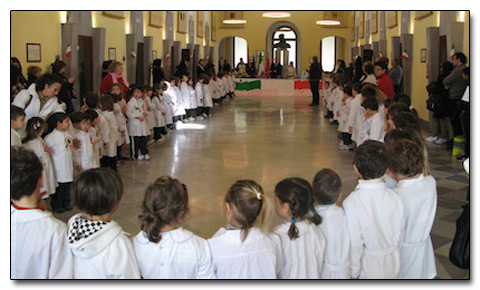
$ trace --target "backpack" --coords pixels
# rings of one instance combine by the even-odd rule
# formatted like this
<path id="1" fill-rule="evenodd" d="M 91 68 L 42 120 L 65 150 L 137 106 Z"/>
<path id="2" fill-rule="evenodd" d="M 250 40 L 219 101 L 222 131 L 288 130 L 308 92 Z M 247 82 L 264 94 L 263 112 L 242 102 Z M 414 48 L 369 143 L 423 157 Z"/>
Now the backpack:
<path id="1" fill-rule="evenodd" d="M 462 269 L 470 269 L 470 206 L 468 202 L 463 206 L 463 211 L 459 217 L 456 222 L 456 230 L 454 238 L 450 249 L 449 256 L 450 261 L 455 265 Z"/>

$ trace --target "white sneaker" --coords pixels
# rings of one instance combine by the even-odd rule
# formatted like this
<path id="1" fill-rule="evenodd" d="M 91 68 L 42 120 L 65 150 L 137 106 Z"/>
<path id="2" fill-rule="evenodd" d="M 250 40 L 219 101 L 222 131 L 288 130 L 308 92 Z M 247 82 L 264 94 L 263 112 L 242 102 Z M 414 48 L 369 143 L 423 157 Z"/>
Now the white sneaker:
<path id="1" fill-rule="evenodd" d="M 184 123 L 180 120 L 179 120 L 175 122 L 175 125 L 183 124 Z"/>
<path id="2" fill-rule="evenodd" d="M 194 117 L 191 117 L 187 120 L 192 121 L 196 120 L 195 119 Z"/>
<path id="3" fill-rule="evenodd" d="M 436 143 L 434 144 L 438 145 L 442 145 L 446 144 L 447 140 L 443 138 L 440 138 L 434 142 Z"/>
<path id="4" fill-rule="evenodd" d="M 145 156 L 140 154 L 137 159 L 138 160 L 144 160 L 145 158 Z"/>
<path id="5" fill-rule="evenodd" d="M 203 117 L 206 118 L 209 116 L 207 114 L 203 113 Z"/>
<path id="6" fill-rule="evenodd" d="M 437 141 L 438 139 L 438 137 L 436 136 L 430 136 L 426 138 L 426 141 L 429 142 L 433 143 Z"/>
<path id="7" fill-rule="evenodd" d="M 182 122 L 185 123 L 189 123 L 189 120 L 187 119 L 183 119 Z"/>
<path id="8" fill-rule="evenodd" d="M 151 159 L 150 155 L 148 154 L 147 153 L 144 157 L 144 159 L 148 161 L 149 160 Z"/>
<path id="9" fill-rule="evenodd" d="M 150 139 L 147 143 L 148 145 L 149 143 L 149 145 L 154 143 L 155 141 L 152 139 Z"/>
<path id="10" fill-rule="evenodd" d="M 201 120 L 206 119 L 202 116 L 197 117 L 199 120 Z"/>

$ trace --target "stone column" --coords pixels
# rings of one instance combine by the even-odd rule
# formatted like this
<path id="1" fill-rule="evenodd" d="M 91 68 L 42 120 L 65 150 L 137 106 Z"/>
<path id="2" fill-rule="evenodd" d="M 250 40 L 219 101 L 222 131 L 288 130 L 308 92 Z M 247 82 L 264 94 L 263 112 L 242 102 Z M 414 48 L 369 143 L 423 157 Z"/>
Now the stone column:
<path id="1" fill-rule="evenodd" d="M 165 75 L 165 77 L 169 79 L 173 76 L 172 72 L 172 59 L 171 52 L 173 45 L 173 40 L 169 39 L 165 39 L 164 41 L 163 39 L 163 49 L 162 64 L 164 69 Z M 167 56 L 168 54 L 169 58 L 167 60 Z"/>
<path id="2" fill-rule="evenodd" d="M 402 49 L 407 51 L 409 55 L 409 60 L 403 62 L 403 80 L 402 84 L 404 93 L 411 97 L 412 95 L 412 81 L 413 59 L 413 53 L 414 55 L 413 46 L 413 34 L 402 34 L 401 37 Z"/>
<path id="3" fill-rule="evenodd" d="M 144 79 L 145 85 L 151 85 L 152 75 L 152 68 L 151 70 L 153 59 L 152 60 L 153 41 L 153 37 L 144 37 L 144 42 L 143 40 L 144 46 Z"/>
<path id="4" fill-rule="evenodd" d="M 438 77 L 440 64 L 439 63 L 439 44 L 440 46 L 439 35 L 440 31 L 439 27 L 426 27 L 427 41 L 427 71 L 429 79 L 429 82 L 435 81 Z"/>
<path id="5" fill-rule="evenodd" d="M 92 28 L 92 46 L 93 69 L 92 67 L 93 75 L 93 89 L 95 93 L 100 93 L 100 85 L 102 80 L 101 77 L 103 61 L 105 60 L 105 42 L 106 28 Z"/>

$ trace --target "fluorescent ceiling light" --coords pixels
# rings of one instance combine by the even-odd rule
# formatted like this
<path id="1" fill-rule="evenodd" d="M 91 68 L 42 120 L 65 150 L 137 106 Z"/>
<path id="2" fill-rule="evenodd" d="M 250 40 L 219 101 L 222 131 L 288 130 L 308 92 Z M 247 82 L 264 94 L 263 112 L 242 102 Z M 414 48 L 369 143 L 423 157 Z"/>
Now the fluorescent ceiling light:
<path id="1" fill-rule="evenodd" d="M 291 17 L 291 14 L 287 12 L 265 12 L 267 13 L 263 13 L 262 16 L 268 18 L 284 18 Z"/>
<path id="2" fill-rule="evenodd" d="M 244 24 L 248 22 L 246 20 L 238 19 L 226 19 L 228 20 L 223 20 L 223 23 L 226 24 Z"/>
<path id="3" fill-rule="evenodd" d="M 329 26 L 340 25 L 340 21 L 336 20 L 319 20 L 315 22 L 317 23 L 315 24 L 320 25 L 325 25 Z"/>

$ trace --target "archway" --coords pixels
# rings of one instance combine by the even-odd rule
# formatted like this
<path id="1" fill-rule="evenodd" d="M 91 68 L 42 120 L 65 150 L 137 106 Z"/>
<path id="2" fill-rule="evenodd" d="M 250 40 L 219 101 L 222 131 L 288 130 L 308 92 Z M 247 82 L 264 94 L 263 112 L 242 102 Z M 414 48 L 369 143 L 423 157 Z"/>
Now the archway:
<path id="1" fill-rule="evenodd" d="M 273 62 L 274 54 L 273 44 L 278 42 L 278 38 L 280 34 L 284 34 L 285 38 L 291 47 L 289 50 L 289 60 L 294 62 L 297 73 L 298 76 L 301 70 L 300 66 L 301 52 L 301 36 L 300 31 L 297 26 L 293 23 L 286 21 L 279 21 L 272 24 L 267 31 L 267 51 L 270 57 Z M 296 55 L 293 57 L 290 55 Z"/>
<path id="2" fill-rule="evenodd" d="M 246 39 L 240 37 L 232 36 L 222 38 L 219 44 L 218 50 L 219 68 L 220 70 L 220 65 L 223 65 L 223 61 L 226 60 L 230 65 L 233 68 L 240 62 L 241 57 L 246 64 L 248 61 L 248 43 Z"/>
<path id="3" fill-rule="evenodd" d="M 319 58 L 322 65 L 322 70 L 329 72 L 333 71 L 335 68 L 336 60 L 339 59 L 345 60 L 346 55 L 345 46 L 345 39 L 341 37 L 337 36 L 328 36 L 321 39 L 319 49 Z"/>

